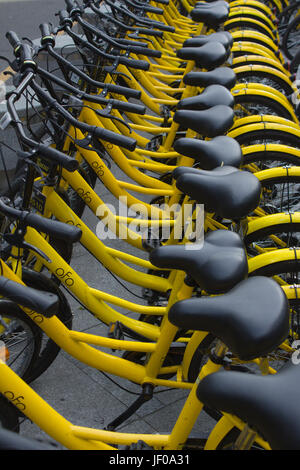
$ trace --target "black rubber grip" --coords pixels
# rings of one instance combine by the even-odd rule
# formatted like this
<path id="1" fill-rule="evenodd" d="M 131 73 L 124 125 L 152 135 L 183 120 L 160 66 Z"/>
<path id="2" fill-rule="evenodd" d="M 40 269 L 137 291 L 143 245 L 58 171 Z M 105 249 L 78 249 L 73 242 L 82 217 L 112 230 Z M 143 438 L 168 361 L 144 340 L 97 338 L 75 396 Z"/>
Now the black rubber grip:
<path id="1" fill-rule="evenodd" d="M 39 25 L 39 28 L 41 32 L 42 36 L 43 37 L 47 36 L 51 36 L 51 28 L 49 23 L 43 23 Z"/>
<path id="2" fill-rule="evenodd" d="M 127 98 L 133 98 L 140 99 L 141 95 L 141 91 L 117 85 L 111 84 L 107 84 L 107 88 L 109 92 L 122 95 Z"/>
<path id="3" fill-rule="evenodd" d="M 70 13 L 74 10 L 78 10 L 79 6 L 73 1 L 75 0 L 65 0 L 66 6 L 67 11 Z"/>
<path id="4" fill-rule="evenodd" d="M 25 218 L 25 224 L 39 231 L 48 235 L 65 241 L 69 243 L 74 243 L 79 241 L 83 232 L 77 227 L 66 224 L 55 220 L 49 219 L 34 213 L 28 213 Z"/>
<path id="5" fill-rule="evenodd" d="M 42 291 L 26 286 L 2 276 L 0 276 L 0 295 L 20 305 L 43 315 L 48 318 L 57 314 L 59 307 L 59 299 L 57 295 L 53 293 Z"/>
<path id="6" fill-rule="evenodd" d="M 134 47 L 130 46 L 130 52 L 132 52 L 136 54 L 140 54 L 149 57 L 153 57 L 160 58 L 162 54 L 161 51 L 156 50 L 152 49 L 145 48 L 139 47 Z"/>
<path id="7" fill-rule="evenodd" d="M 118 110 L 132 113 L 142 115 L 144 115 L 146 111 L 146 107 L 142 105 L 132 103 L 128 102 L 125 102 L 117 100 L 111 100 L 114 109 L 118 109 Z"/>
<path id="8" fill-rule="evenodd" d="M 148 47 L 148 43 L 139 41 L 135 41 L 127 39 L 119 38 L 116 39 L 116 40 L 119 44 L 128 46 L 141 47 Z"/>
<path id="9" fill-rule="evenodd" d="M 20 49 L 20 53 L 21 59 L 23 62 L 23 63 L 29 61 L 27 62 L 32 62 L 33 60 L 33 53 L 31 48 L 32 47 L 27 44 L 22 44 L 22 45 Z"/>
<path id="10" fill-rule="evenodd" d="M 151 6 L 149 5 L 145 5 L 145 8 L 144 6 L 142 7 L 144 11 L 160 15 L 164 14 L 163 13 L 163 9 L 156 7 Z"/>
<path id="11" fill-rule="evenodd" d="M 149 28 L 149 29 L 137 27 L 137 30 L 139 34 L 142 34 L 146 36 L 151 36 L 156 37 L 163 38 L 163 32 L 153 29 Z M 131 35 L 128 35 L 128 37 L 131 37 Z"/>
<path id="12" fill-rule="evenodd" d="M 21 42 L 17 35 L 14 31 L 9 31 L 6 33 L 6 37 L 13 48 L 15 53 L 17 52 L 16 50 L 20 47 L 22 43 Z"/>
<path id="13" fill-rule="evenodd" d="M 140 60 L 136 60 L 128 58 L 123 56 L 119 56 L 119 63 L 124 65 L 128 67 L 128 68 L 132 68 L 145 71 L 149 70 L 150 64 L 146 61 Z"/>
<path id="14" fill-rule="evenodd" d="M 164 24 L 165 23 L 157 22 L 149 20 L 149 26 L 153 27 L 154 28 L 162 31 L 174 33 L 175 32 L 175 28 Z"/>
<path id="15" fill-rule="evenodd" d="M 42 156 L 48 159 L 57 163 L 70 172 L 73 172 L 77 170 L 79 165 L 78 161 L 76 159 L 72 158 L 57 150 L 44 144 L 39 144 L 37 148 L 38 153 Z"/>
<path id="16" fill-rule="evenodd" d="M 93 134 L 101 140 L 103 140 L 111 143 L 123 148 L 127 149 L 131 151 L 135 150 L 137 142 L 136 140 L 130 137 L 124 136 L 120 134 L 115 133 L 109 130 L 101 128 L 94 128 Z"/>
<path id="17" fill-rule="evenodd" d="M 69 25 L 71 27 L 73 23 L 71 17 L 70 19 L 69 13 L 65 10 L 60 10 L 58 13 L 60 25 L 65 26 L 65 25 Z"/>

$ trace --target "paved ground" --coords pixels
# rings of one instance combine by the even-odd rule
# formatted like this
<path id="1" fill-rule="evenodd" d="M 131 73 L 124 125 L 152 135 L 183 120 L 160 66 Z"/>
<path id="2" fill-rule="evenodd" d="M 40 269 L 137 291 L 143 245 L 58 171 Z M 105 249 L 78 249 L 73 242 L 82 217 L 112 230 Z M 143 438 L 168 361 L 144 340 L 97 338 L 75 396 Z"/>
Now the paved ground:
<path id="1" fill-rule="evenodd" d="M 64 0 L 9 0 L 10 1 L 0 0 L 0 55 L 4 55 L 13 58 L 12 49 L 5 36 L 6 32 L 10 30 L 17 32 L 20 38 L 25 37 L 32 39 L 40 36 L 39 25 L 44 22 L 51 22 L 55 25 L 57 25 L 57 19 L 55 15 L 59 10 L 65 8 L 65 4 Z M 0 61 L 0 71 L 3 67 Z"/>
<path id="2" fill-rule="evenodd" d="M 75 424 L 98 428 L 102 428 L 122 412 L 137 398 L 135 394 L 140 392 L 139 387 L 130 382 L 113 377 L 107 377 L 100 372 L 81 363 L 62 351 L 49 369 L 38 379 L 32 384 L 33 388 L 60 413 Z M 6 1 L 0 0 L 0 24 L 1 38 L 0 55 L 7 55 L 11 57 L 11 50 L 4 36 L 5 32 L 10 29 L 17 31 L 20 37 L 26 36 L 33 39 L 39 35 L 38 25 L 44 21 L 55 21 L 54 13 L 64 6 L 63 0 L 52 0 L 48 2 L 42 0 L 20 1 Z M 180 390 L 172 390 L 158 393 L 125 423 L 119 429 L 130 432 L 163 433 L 170 431 L 187 396 L 187 392 Z M 89 285 L 118 296 L 134 301 L 139 301 L 117 282 L 82 246 L 78 245 L 75 249 L 75 253 L 72 264 Z M 74 329 L 80 331 L 87 331 L 91 333 L 107 335 L 107 327 L 102 325 L 91 315 L 82 308 L 72 297 L 68 296 L 74 315 Z M 21 425 L 21 434 L 35 438 L 49 438 L 34 425 L 27 420 Z M 213 422 L 204 414 L 193 431 L 195 435 L 206 435 Z M 96 229 L 97 219 L 88 209 L 84 215 L 84 219 L 92 230 Z M 97 190 L 105 202 L 112 202 L 112 196 L 102 185 L 98 185 Z M 135 251 L 127 245 L 114 241 L 111 245 L 131 252 Z M 141 295 L 140 288 L 129 286 L 136 294 Z M 117 169 L 114 170 L 121 176 Z"/>

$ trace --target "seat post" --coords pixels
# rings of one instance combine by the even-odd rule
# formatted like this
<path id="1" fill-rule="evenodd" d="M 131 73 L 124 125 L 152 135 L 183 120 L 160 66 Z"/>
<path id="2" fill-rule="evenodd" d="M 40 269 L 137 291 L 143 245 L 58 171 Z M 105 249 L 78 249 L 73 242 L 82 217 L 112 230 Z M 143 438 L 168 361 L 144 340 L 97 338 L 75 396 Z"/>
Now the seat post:
<path id="1" fill-rule="evenodd" d="M 250 450 L 252 445 L 257 437 L 257 433 L 254 431 L 246 424 L 237 439 L 234 445 L 233 446 L 233 450 Z"/>

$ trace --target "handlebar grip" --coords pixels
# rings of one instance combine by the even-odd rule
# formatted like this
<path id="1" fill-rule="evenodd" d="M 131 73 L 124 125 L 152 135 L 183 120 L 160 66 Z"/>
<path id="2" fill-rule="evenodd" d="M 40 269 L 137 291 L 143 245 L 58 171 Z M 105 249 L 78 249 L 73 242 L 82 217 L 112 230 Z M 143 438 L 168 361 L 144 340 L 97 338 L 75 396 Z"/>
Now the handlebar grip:
<path id="1" fill-rule="evenodd" d="M 6 298 L 20 305 L 43 315 L 48 318 L 57 314 L 59 307 L 59 299 L 57 295 L 53 293 L 38 290 L 24 285 L 2 276 L 0 276 L 0 294 Z"/>
<path id="2" fill-rule="evenodd" d="M 162 23 L 154 22 L 153 21 L 152 26 L 155 28 L 162 31 L 174 33 L 175 31 L 175 27 L 169 26 Z M 151 24 L 150 22 L 149 24 Z"/>
<path id="3" fill-rule="evenodd" d="M 125 87 L 117 85 L 111 84 L 107 84 L 107 89 L 109 92 L 118 94 L 122 95 L 127 98 L 133 98 L 140 99 L 141 95 L 141 91 Z"/>
<path id="4" fill-rule="evenodd" d="M 79 241 L 81 237 L 82 233 L 81 229 L 77 227 L 61 222 L 44 217 L 34 213 L 28 213 L 25 218 L 25 224 L 43 233 L 45 233 L 51 236 L 68 242 L 69 243 L 74 243 Z"/>
<path id="5" fill-rule="evenodd" d="M 144 11 L 160 15 L 164 14 L 163 13 L 163 9 L 156 7 L 148 5 L 145 5 L 145 8 L 144 6 L 142 7 Z"/>
<path id="6" fill-rule="evenodd" d="M 51 36 L 52 35 L 51 32 L 51 28 L 49 23 L 43 23 L 39 25 L 39 28 L 41 32 L 42 36 L 43 37 L 47 36 Z"/>
<path id="7" fill-rule="evenodd" d="M 142 34 L 146 36 L 151 36 L 156 37 L 163 38 L 163 32 L 153 29 L 149 28 L 149 29 L 137 27 L 137 32 L 138 30 L 139 34 Z M 128 35 L 128 37 L 131 37 L 131 35 Z"/>
<path id="8" fill-rule="evenodd" d="M 139 41 L 135 41 L 122 38 L 117 38 L 117 42 L 122 45 L 129 46 L 139 47 L 143 47 L 147 48 L 148 47 L 148 43 Z"/>
<path id="9" fill-rule="evenodd" d="M 21 61 L 22 59 L 23 63 L 27 61 L 33 61 L 33 55 L 31 47 L 27 44 L 22 44 L 20 51 Z"/>
<path id="10" fill-rule="evenodd" d="M 37 148 L 38 153 L 42 156 L 50 160 L 55 162 L 60 165 L 68 171 L 73 172 L 77 170 L 79 165 L 78 161 L 76 159 L 72 158 L 57 150 L 44 144 L 39 144 Z"/>
<path id="11" fill-rule="evenodd" d="M 73 23 L 71 17 L 70 19 L 69 13 L 65 10 L 61 10 L 58 12 L 59 22 L 61 26 L 65 26 L 67 25 L 71 27 Z"/>
<path id="12" fill-rule="evenodd" d="M 24 74 L 31 72 L 35 72 L 37 67 L 36 63 L 33 59 L 33 53 L 31 48 L 32 47 L 27 44 L 21 44 L 15 51 L 20 58 L 21 61 L 20 66 L 20 71 L 23 75 Z"/>
<path id="13" fill-rule="evenodd" d="M 14 50 L 15 55 L 17 51 L 17 50 L 21 45 L 22 44 L 16 33 L 13 31 L 9 31 L 6 33 L 6 37 L 13 48 Z"/>
<path id="14" fill-rule="evenodd" d="M 75 3 L 74 0 L 65 0 L 66 6 L 67 11 L 70 13 L 74 12 L 72 11 L 74 10 L 78 10 L 79 7 L 78 4 Z"/>
<path id="15" fill-rule="evenodd" d="M 145 114 L 146 110 L 146 107 L 142 105 L 132 103 L 128 102 L 125 102 L 117 100 L 111 100 L 113 105 L 113 108 L 118 109 L 118 110 L 132 113 L 141 115 Z"/>
<path id="16" fill-rule="evenodd" d="M 149 70 L 150 64 L 146 61 L 140 60 L 136 60 L 128 58 L 123 56 L 119 56 L 119 63 L 120 63 L 128 67 L 128 68 L 132 68 L 145 71 Z"/>
<path id="17" fill-rule="evenodd" d="M 94 129 L 94 135 L 101 140 L 103 140 L 121 147 L 131 151 L 135 150 L 137 142 L 136 140 L 130 137 L 124 136 L 120 134 L 115 133 L 109 130 L 101 128 L 100 129 L 99 127 Z"/>
<path id="18" fill-rule="evenodd" d="M 135 46 L 131 47 L 130 45 L 130 52 L 131 52 L 135 54 L 140 54 L 149 57 L 153 57 L 160 58 L 162 54 L 161 51 L 141 47 Z"/>

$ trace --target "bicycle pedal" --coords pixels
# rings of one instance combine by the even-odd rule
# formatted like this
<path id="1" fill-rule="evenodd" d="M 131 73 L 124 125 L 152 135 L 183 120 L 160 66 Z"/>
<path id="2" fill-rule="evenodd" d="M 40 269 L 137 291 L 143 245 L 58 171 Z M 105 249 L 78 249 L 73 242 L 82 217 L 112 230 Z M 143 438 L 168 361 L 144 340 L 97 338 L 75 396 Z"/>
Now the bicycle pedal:
<path id="1" fill-rule="evenodd" d="M 109 338 L 114 339 L 120 340 L 124 340 L 124 336 L 121 324 L 119 324 L 121 323 L 117 321 L 113 323 L 111 323 L 109 324 L 108 335 Z M 115 351 L 115 349 L 112 349 L 112 351 Z"/>
<path id="2" fill-rule="evenodd" d="M 154 448 L 148 445 L 148 444 L 141 440 L 140 440 L 135 443 L 133 443 L 128 446 L 123 446 L 118 449 L 120 450 L 154 450 Z"/>

